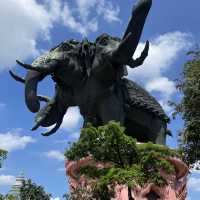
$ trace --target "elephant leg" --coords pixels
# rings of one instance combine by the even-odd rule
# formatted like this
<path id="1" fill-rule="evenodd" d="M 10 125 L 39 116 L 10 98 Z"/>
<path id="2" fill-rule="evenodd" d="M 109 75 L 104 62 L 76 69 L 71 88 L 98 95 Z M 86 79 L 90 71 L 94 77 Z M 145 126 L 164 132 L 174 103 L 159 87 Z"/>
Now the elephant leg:
<path id="1" fill-rule="evenodd" d="M 157 144 L 165 145 L 166 143 L 166 128 L 165 127 L 161 127 L 160 131 L 157 133 L 157 136 L 155 142 Z"/>
<path id="2" fill-rule="evenodd" d="M 124 121 L 125 115 L 123 107 L 123 102 L 117 97 L 118 96 L 114 94 L 110 94 L 105 97 L 103 97 L 98 103 L 98 110 L 99 116 L 103 124 L 105 124 L 112 120 L 116 121 L 121 123 L 121 125 L 124 125 Z"/>

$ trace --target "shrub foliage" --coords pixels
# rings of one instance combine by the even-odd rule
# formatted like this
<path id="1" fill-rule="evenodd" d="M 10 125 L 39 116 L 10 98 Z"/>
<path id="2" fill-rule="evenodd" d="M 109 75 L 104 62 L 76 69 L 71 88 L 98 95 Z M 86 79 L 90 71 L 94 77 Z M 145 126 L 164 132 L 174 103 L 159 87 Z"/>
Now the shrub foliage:
<path id="1" fill-rule="evenodd" d="M 96 199 L 102 199 L 107 200 L 114 196 L 114 192 L 108 188 L 115 188 L 107 186 L 113 186 L 117 183 L 118 184 L 126 185 L 130 188 L 136 185 L 143 185 L 147 183 L 154 183 L 161 186 L 167 183 L 160 174 L 161 169 L 168 173 L 173 173 L 175 169 L 165 158 L 171 156 L 180 157 L 179 153 L 164 146 L 150 143 L 144 144 L 137 144 L 136 140 L 124 134 L 124 127 L 119 126 L 121 124 L 111 121 L 106 126 L 94 127 L 89 123 L 86 128 L 82 129 L 79 141 L 73 144 L 70 149 L 66 151 L 65 155 L 68 160 L 78 160 L 84 157 L 92 156 L 94 160 L 99 161 L 112 163 L 112 167 L 104 169 L 99 169 L 89 166 L 81 168 L 79 173 L 93 179 L 98 178 L 93 187 L 93 196 Z"/>

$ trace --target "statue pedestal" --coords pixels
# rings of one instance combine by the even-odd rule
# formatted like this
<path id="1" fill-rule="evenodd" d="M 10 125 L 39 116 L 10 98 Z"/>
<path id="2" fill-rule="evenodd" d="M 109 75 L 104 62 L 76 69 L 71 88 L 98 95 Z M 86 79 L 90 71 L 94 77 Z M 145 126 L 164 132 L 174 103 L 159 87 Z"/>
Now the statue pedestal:
<path id="1" fill-rule="evenodd" d="M 167 174 L 161 171 L 160 172 L 163 178 L 167 181 L 167 185 L 163 187 L 159 187 L 152 183 L 146 184 L 142 187 L 138 185 L 131 189 L 131 195 L 134 200 L 146 200 L 150 199 L 155 200 L 153 199 L 166 200 L 186 200 L 187 191 L 186 187 L 187 181 L 187 177 L 189 170 L 186 164 L 178 158 L 170 157 L 167 159 L 175 168 L 175 174 Z M 99 180 L 93 180 L 89 179 L 82 175 L 82 176 L 78 175 L 81 167 L 90 166 L 95 166 L 99 169 L 108 168 L 112 165 L 108 163 L 96 162 L 90 157 L 86 157 L 78 161 L 66 161 L 66 172 L 69 179 L 70 191 L 73 192 L 78 189 L 84 188 L 80 194 L 79 199 L 91 199 L 91 186 L 93 182 Z M 130 190 L 128 193 L 128 188 L 124 185 L 118 185 L 116 184 L 115 188 L 116 196 L 111 200 L 130 200 Z"/>

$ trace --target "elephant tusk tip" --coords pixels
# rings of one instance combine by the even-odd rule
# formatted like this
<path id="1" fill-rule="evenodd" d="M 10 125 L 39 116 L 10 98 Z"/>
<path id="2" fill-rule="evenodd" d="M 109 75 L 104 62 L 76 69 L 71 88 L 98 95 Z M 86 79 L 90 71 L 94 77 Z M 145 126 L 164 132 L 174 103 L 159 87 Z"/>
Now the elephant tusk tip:
<path id="1" fill-rule="evenodd" d="M 14 74 L 12 70 L 10 70 L 8 71 L 11 76 L 13 77 Z"/>
<path id="2" fill-rule="evenodd" d="M 50 135 L 47 133 L 41 133 L 42 136 L 47 137 Z"/>
<path id="3" fill-rule="evenodd" d="M 35 126 L 31 128 L 31 131 L 34 131 L 38 129 L 39 127 L 39 125 L 35 125 Z"/>
<path id="4" fill-rule="evenodd" d="M 19 65 L 24 67 L 24 63 L 20 62 L 22 61 L 16 60 L 16 63 Z"/>
<path id="5" fill-rule="evenodd" d="M 17 81 L 23 83 L 25 83 L 25 79 L 17 75 L 11 70 L 9 70 L 9 73 L 12 78 Z"/>
<path id="6" fill-rule="evenodd" d="M 17 65 L 18 64 L 22 64 L 21 63 L 19 60 L 16 60 Z"/>

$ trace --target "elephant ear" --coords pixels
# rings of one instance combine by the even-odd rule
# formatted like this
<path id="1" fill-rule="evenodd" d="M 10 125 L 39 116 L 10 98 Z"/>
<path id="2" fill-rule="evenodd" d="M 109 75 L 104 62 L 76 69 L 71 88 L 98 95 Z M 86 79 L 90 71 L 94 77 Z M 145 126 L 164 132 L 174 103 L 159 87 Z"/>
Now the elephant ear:
<path id="1" fill-rule="evenodd" d="M 43 54 L 33 61 L 32 66 L 36 67 L 39 66 L 44 66 L 53 60 L 61 61 L 61 62 L 65 61 L 68 57 L 68 52 L 75 48 L 75 44 L 71 44 L 71 39 L 70 41 L 66 41 L 61 43 L 55 47 L 53 48 L 48 52 Z"/>

